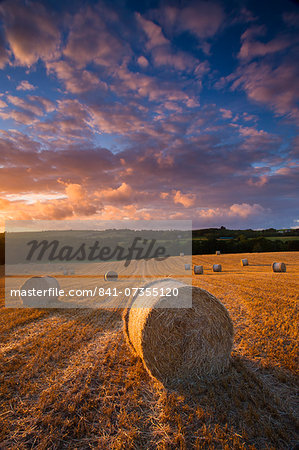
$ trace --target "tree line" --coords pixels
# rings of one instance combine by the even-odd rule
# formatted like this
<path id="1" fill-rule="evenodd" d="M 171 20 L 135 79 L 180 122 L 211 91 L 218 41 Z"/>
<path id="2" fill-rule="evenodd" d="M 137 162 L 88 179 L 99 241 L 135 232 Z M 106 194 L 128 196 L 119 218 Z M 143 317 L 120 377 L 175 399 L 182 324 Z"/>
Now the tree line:
<path id="1" fill-rule="evenodd" d="M 193 230 L 192 235 L 192 252 L 194 255 L 201 254 L 210 254 L 214 253 L 218 250 L 222 253 L 238 253 L 269 252 L 299 251 L 299 229 L 289 230 L 277 230 L 273 228 L 258 231 L 250 229 L 246 230 L 232 230 L 223 227 L 219 228 L 213 228 Z M 0 264 L 4 264 L 5 260 L 5 233 L 0 233 Z"/>

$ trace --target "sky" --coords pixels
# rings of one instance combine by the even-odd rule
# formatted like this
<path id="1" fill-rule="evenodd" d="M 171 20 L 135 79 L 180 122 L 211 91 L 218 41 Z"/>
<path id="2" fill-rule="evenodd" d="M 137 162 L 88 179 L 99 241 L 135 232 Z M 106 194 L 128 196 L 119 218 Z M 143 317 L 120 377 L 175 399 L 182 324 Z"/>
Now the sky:
<path id="1" fill-rule="evenodd" d="M 299 5 L 291 1 L 105 1 L 28 1 L 8 0 L 0 3 L 0 230 L 6 219 L 26 220 L 131 219 L 147 220 L 192 219 L 193 228 L 226 226 L 232 228 L 290 228 L 299 226 L 298 196 L 299 52 Z"/>

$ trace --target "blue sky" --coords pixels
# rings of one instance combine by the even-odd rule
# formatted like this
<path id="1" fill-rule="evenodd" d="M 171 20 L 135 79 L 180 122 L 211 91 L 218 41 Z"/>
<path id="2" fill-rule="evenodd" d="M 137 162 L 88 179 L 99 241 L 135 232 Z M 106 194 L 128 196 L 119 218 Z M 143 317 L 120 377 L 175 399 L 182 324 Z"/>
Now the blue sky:
<path id="1" fill-rule="evenodd" d="M 37 2 L 11 0 L 0 2 L 0 227 L 6 219 L 76 219 L 81 218 L 114 219 L 193 219 L 193 227 L 224 226 L 235 228 L 298 227 L 298 143 L 299 7 L 292 1 L 259 2 L 255 1 L 99 2 L 94 1 L 74 2 L 41 1 Z"/>

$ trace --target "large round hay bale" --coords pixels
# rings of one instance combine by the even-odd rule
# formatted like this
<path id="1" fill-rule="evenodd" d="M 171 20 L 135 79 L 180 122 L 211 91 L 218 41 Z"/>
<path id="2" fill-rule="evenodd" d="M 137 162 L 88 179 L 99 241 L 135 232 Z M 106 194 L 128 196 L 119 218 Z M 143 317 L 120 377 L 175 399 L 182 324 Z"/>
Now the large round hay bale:
<path id="1" fill-rule="evenodd" d="M 35 276 L 30 278 L 24 282 L 20 289 L 20 296 L 24 306 L 29 307 L 44 307 L 46 304 L 51 303 L 51 298 L 49 295 L 29 295 L 31 290 L 31 292 L 33 294 L 33 288 L 36 292 L 41 290 L 43 292 L 49 288 L 49 284 L 46 278 L 44 277 Z"/>
<path id="2" fill-rule="evenodd" d="M 282 262 L 274 262 L 272 265 L 273 272 L 286 272 L 286 264 Z"/>
<path id="3" fill-rule="evenodd" d="M 248 263 L 248 259 L 246 258 L 242 259 L 241 260 L 241 265 L 244 266 L 248 266 L 249 264 Z"/>
<path id="4" fill-rule="evenodd" d="M 153 295 L 149 297 L 137 295 L 132 301 L 131 307 L 125 310 L 123 316 L 126 339 L 132 349 L 142 360 L 146 369 L 150 375 L 166 384 L 187 383 L 192 383 L 202 379 L 212 378 L 222 373 L 229 365 L 233 341 L 233 325 L 227 310 L 213 295 L 204 290 L 197 287 L 188 286 L 176 280 L 168 279 L 150 283 L 144 287 L 159 288 L 167 286 L 178 287 L 178 296 L 175 301 L 187 306 L 186 300 L 188 294 L 192 296 L 192 308 L 184 307 L 180 308 L 162 307 L 173 304 L 172 300 L 167 297 Z"/>
<path id="5" fill-rule="evenodd" d="M 213 272 L 220 272 L 222 271 L 222 267 L 221 264 L 214 264 L 213 267 Z"/>
<path id="6" fill-rule="evenodd" d="M 113 271 L 109 271 L 105 273 L 104 277 L 105 281 L 116 281 L 118 279 L 118 275 L 117 272 Z"/>
<path id="7" fill-rule="evenodd" d="M 203 274 L 203 266 L 201 265 L 195 265 L 194 268 L 194 274 Z"/>

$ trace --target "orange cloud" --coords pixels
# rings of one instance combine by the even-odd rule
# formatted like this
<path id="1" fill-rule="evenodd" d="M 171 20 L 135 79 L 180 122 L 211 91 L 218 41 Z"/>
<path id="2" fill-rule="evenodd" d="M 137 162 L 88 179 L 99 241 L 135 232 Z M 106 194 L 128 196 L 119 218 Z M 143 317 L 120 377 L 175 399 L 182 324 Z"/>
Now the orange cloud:
<path id="1" fill-rule="evenodd" d="M 193 194 L 184 194 L 179 190 L 178 190 L 174 192 L 174 197 L 173 199 L 174 203 L 178 203 L 183 205 L 185 208 L 189 208 L 194 205 L 196 198 L 197 197 Z"/>
<path id="2" fill-rule="evenodd" d="M 117 189 L 110 188 L 99 191 L 98 191 L 94 194 L 101 199 L 101 200 L 114 203 L 115 202 L 121 202 L 132 201 L 133 194 L 133 190 L 132 189 L 127 183 L 123 182 Z"/>

